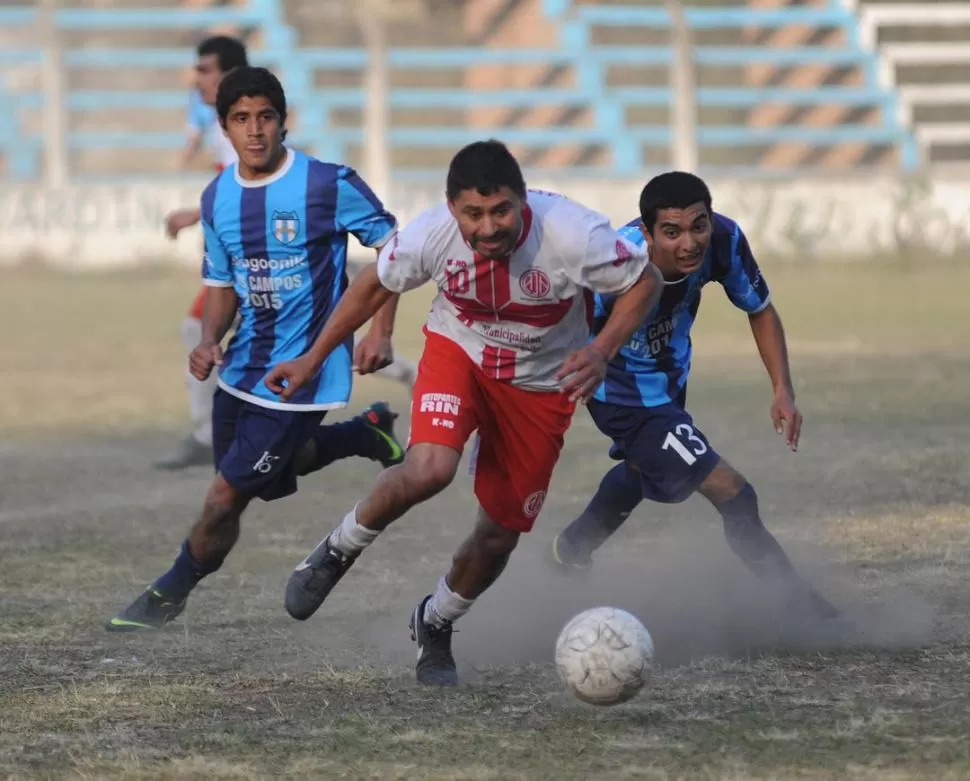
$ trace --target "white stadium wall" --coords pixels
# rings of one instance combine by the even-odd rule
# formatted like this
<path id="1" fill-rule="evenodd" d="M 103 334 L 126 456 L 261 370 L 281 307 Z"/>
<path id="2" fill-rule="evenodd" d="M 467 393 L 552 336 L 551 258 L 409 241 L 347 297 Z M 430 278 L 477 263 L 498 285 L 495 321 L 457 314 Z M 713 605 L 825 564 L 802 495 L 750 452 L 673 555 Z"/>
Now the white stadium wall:
<path id="1" fill-rule="evenodd" d="M 909 182 L 875 177 L 866 179 L 775 181 L 710 181 L 717 210 L 741 222 L 757 255 L 765 259 L 820 260 L 847 260 L 881 254 L 912 253 L 946 254 L 970 249 L 970 190 L 959 181 Z M 201 238 L 198 230 L 187 231 L 177 242 L 167 240 L 161 224 L 167 211 L 196 203 L 204 180 L 175 186 L 152 183 L 118 186 L 92 185 L 51 192 L 35 185 L 6 183 L 0 192 L 0 265 L 39 261 L 75 270 L 164 262 L 199 263 Z M 604 212 L 618 225 L 634 217 L 641 181 L 573 181 L 533 180 L 529 186 L 560 191 Z M 440 199 L 442 186 L 419 185 L 395 188 L 387 202 L 403 221 Z"/>

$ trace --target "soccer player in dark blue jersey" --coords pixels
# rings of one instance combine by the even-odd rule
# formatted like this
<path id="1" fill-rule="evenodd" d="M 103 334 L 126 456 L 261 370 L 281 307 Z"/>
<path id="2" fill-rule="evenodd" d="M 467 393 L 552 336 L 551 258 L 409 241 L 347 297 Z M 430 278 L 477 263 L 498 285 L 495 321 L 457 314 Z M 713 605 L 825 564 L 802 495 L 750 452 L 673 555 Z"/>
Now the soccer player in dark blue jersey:
<path id="1" fill-rule="evenodd" d="M 347 234 L 352 234 L 364 245 L 380 249 L 396 231 L 396 220 L 351 168 L 320 161 L 285 147 L 286 100 L 280 82 L 266 69 L 242 67 L 225 76 L 220 85 L 216 104 L 220 122 L 240 157 L 205 189 L 200 204 L 205 243 L 203 279 L 209 289 L 204 310 L 202 340 L 189 357 L 192 374 L 201 381 L 218 365 L 219 378 L 213 404 L 213 449 L 217 472 L 198 518 L 171 569 L 106 625 L 111 632 L 158 628 L 181 614 L 190 591 L 206 576 L 218 570 L 239 536 L 241 514 L 255 497 L 269 502 L 296 492 L 297 477 L 349 456 L 362 456 L 389 466 L 403 461 L 403 452 L 393 433 L 394 414 L 383 404 L 375 404 L 359 417 L 338 425 L 320 426 L 327 411 L 345 407 L 351 393 L 353 340 L 348 339 L 298 392 L 284 402 L 262 382 L 269 366 L 298 357 L 315 342 L 347 286 L 346 265 Z M 357 346 L 356 363 L 361 371 L 375 370 L 388 361 L 394 302 L 375 316 L 373 331 Z M 224 353 L 220 345 L 239 309 L 240 322 Z"/>
<path id="2" fill-rule="evenodd" d="M 719 456 L 684 407 L 692 354 L 690 333 L 700 302 L 702 288 L 710 282 L 720 282 L 732 303 L 748 315 L 752 333 L 775 391 L 770 413 L 775 427 L 793 452 L 797 451 L 802 417 L 795 404 L 783 325 L 771 301 L 768 286 L 740 227 L 729 218 L 713 212 L 711 194 L 702 179 L 685 172 L 668 172 L 649 181 L 640 197 L 640 217 L 620 230 L 628 239 L 649 245 L 651 258 L 665 276 L 665 290 L 657 306 L 608 366 L 606 378 L 587 407 L 598 429 L 613 440 L 610 455 L 621 462 L 608 472 L 585 511 L 553 540 L 551 555 L 556 568 L 568 573 L 589 569 L 593 552 L 615 532 L 643 499 L 667 503 L 678 503 L 699 491 L 721 514 L 728 545 L 756 575 L 785 589 L 793 608 L 823 618 L 835 618 L 839 612 L 799 577 L 782 548 L 762 523 L 755 490 L 742 475 Z M 613 301 L 598 294 L 595 313 L 598 323 L 609 315 Z"/>

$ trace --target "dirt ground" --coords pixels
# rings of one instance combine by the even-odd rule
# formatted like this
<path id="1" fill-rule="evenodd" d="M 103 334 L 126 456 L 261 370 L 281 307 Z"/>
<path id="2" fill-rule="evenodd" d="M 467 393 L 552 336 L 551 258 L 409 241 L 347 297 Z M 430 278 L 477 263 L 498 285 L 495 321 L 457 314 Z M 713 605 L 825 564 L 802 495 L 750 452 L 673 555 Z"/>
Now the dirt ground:
<path id="1" fill-rule="evenodd" d="M 970 779 L 970 370 L 966 300 L 970 267 L 913 267 L 893 262 L 843 266 L 764 264 L 790 338 L 799 404 L 806 416 L 801 450 L 790 455 L 769 425 L 770 390 L 745 321 L 712 285 L 701 308 L 689 405 L 700 428 L 760 492 L 763 516 L 806 574 L 853 618 L 856 629 L 836 637 L 812 626 L 784 627 L 779 604 L 728 552 L 716 513 L 699 497 L 677 506 L 643 505 L 598 555 L 588 581 L 565 581 L 546 569 L 541 554 L 555 532 L 580 511 L 608 466 L 607 443 L 579 411 L 538 528 L 522 545 L 505 575 L 461 623 L 454 643 L 464 684 L 454 691 L 428 691 L 413 684 L 413 649 L 406 628 L 411 607 L 432 588 L 472 521 L 473 501 L 468 477 L 399 522 L 370 549 L 313 620 L 297 624 L 282 609 L 283 588 L 291 569 L 372 484 L 377 466 L 355 459 L 303 480 L 300 495 L 274 504 L 256 504 L 244 519 L 243 537 L 222 571 L 200 586 L 182 620 L 154 635 L 116 636 L 102 632 L 103 622 L 169 565 L 201 502 L 210 474 L 205 468 L 169 476 L 151 469 L 183 433 L 186 408 L 178 324 L 197 284 L 192 273 L 163 269 L 75 276 L 37 269 L 3 269 L 5 335 L 0 354 L 0 778 L 143 779 L 880 779 Z M 562 693 L 551 664 L 554 636 L 572 614 L 599 603 L 624 607 L 644 620 L 659 654 L 654 683 L 629 704 L 605 709 L 583 705 Z M 402 352 L 417 358 L 428 295 L 419 291 L 403 306 L 397 340 Z M 356 387 L 354 409 L 384 397 L 406 412 L 407 398 L 393 383 L 367 378 Z"/>

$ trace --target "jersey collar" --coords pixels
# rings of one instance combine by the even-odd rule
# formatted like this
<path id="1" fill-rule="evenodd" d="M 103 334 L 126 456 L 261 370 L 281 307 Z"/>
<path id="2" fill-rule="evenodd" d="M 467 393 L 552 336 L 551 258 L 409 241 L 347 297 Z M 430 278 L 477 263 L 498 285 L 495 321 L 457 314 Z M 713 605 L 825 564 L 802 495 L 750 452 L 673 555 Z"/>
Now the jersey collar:
<path id="1" fill-rule="evenodd" d="M 527 203 L 523 205 L 522 216 L 522 226 L 520 235 L 513 251 L 518 250 L 524 244 L 528 237 L 532 227 L 533 221 L 533 213 L 529 205 Z"/>
<path id="2" fill-rule="evenodd" d="M 239 174 L 238 163 L 234 172 L 235 181 L 243 188 L 255 188 L 267 186 L 281 179 L 291 168 L 295 160 L 295 151 L 286 147 L 286 159 L 281 167 L 273 174 L 269 177 L 257 180 L 247 180 L 242 178 Z"/>

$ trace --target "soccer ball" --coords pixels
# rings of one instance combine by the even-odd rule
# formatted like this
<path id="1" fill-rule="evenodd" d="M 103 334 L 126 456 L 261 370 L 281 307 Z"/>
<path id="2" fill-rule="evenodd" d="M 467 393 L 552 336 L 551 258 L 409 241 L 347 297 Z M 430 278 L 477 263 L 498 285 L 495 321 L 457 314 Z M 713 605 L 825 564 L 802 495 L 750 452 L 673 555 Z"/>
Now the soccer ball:
<path id="1" fill-rule="evenodd" d="M 570 693 L 586 703 L 605 706 L 625 702 L 637 694 L 650 680 L 652 674 L 654 650 L 652 638 L 642 623 L 628 612 L 612 607 L 596 607 L 576 615 L 562 629 L 556 642 L 555 661 L 560 679 Z"/>

